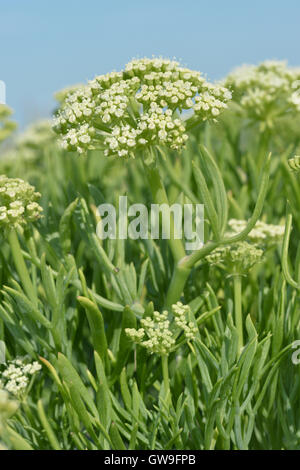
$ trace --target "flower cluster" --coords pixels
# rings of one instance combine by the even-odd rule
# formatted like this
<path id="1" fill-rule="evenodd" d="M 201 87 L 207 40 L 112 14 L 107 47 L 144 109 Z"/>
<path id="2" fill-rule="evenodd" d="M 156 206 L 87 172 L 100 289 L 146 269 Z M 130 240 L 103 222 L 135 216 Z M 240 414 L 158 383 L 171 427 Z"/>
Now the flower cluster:
<path id="1" fill-rule="evenodd" d="M 7 106 L 3 104 L 0 104 L 0 143 L 10 136 L 10 135 L 16 128 L 16 124 L 15 122 L 10 120 L 10 117 L 12 113 L 11 109 Z"/>
<path id="2" fill-rule="evenodd" d="M 247 114 L 251 118 L 255 120 L 266 120 L 271 123 L 274 117 L 282 115 L 291 110 L 300 111 L 300 69 L 288 67 L 285 61 L 265 61 L 257 66 L 251 65 L 245 65 L 232 72 L 225 80 L 225 86 L 229 87 L 233 92 L 233 98 Z"/>
<path id="3" fill-rule="evenodd" d="M 3 156 L 3 160 L 4 165 L 3 168 L 8 168 L 8 172 L 13 165 L 18 165 L 18 161 L 26 161 L 35 164 L 39 164 L 38 160 L 44 158 L 45 151 L 52 147 L 57 152 L 59 148 L 57 141 L 57 137 L 52 128 L 52 120 L 43 119 L 35 122 L 29 126 L 20 134 L 14 139 L 13 144 L 7 148 Z"/>
<path id="4" fill-rule="evenodd" d="M 42 209 L 40 205 L 36 202 L 40 197 L 40 193 L 34 191 L 34 187 L 20 179 L 16 178 L 15 179 L 2 175 L 0 178 L 0 226 L 4 227 L 11 228 L 37 220 L 40 216 Z"/>
<path id="5" fill-rule="evenodd" d="M 69 96 L 76 91 L 84 86 L 83 84 L 76 84 L 74 85 L 68 86 L 54 93 L 54 97 L 56 101 L 60 104 L 63 104 L 68 96 Z"/>
<path id="6" fill-rule="evenodd" d="M 208 83 L 200 73 L 181 67 L 178 62 L 165 59 L 155 58 L 149 59 L 145 58 L 130 61 L 123 71 L 99 76 L 86 85 L 70 92 L 61 105 L 55 118 L 54 129 L 62 138 L 62 144 L 65 149 L 82 153 L 89 149 L 106 149 L 106 155 L 114 155 L 122 157 L 133 156 L 135 151 L 147 146 L 165 145 L 172 149 L 181 149 L 187 140 L 186 127 L 187 121 L 183 113 L 189 110 L 197 122 L 215 118 L 227 107 L 227 103 L 231 98 L 231 92 L 225 87 Z"/>
<path id="7" fill-rule="evenodd" d="M 29 363 L 24 363 L 21 359 L 17 359 L 10 362 L 7 367 L 1 374 L 0 383 L 0 387 L 13 394 L 18 396 L 24 394 L 29 384 L 30 378 L 37 372 L 41 369 L 41 365 L 37 362 Z"/>
<path id="8" fill-rule="evenodd" d="M 55 146 L 57 150 L 57 141 L 55 133 L 53 132 L 51 120 L 45 120 L 40 120 L 30 125 L 17 139 L 14 148 L 5 156 L 8 158 L 21 158 L 27 161 L 36 161 L 39 156 L 41 156 L 42 152 L 50 147 Z"/>
<path id="9" fill-rule="evenodd" d="M 183 330 L 185 337 L 189 340 L 191 340 L 195 338 L 195 334 L 197 333 L 198 329 L 194 322 L 190 321 L 189 320 L 190 307 L 187 305 L 182 304 L 181 302 L 177 302 L 177 303 L 172 305 L 172 310 L 174 315 L 175 323 L 179 329 Z"/>
<path id="10" fill-rule="evenodd" d="M 126 329 L 126 334 L 135 342 L 146 348 L 151 353 L 157 353 L 163 355 L 169 354 L 170 351 L 176 342 L 170 329 L 169 330 L 170 323 L 168 319 L 168 310 L 161 313 L 155 311 L 153 314 L 153 318 L 147 317 L 141 320 L 142 328 L 137 330 L 133 329 Z"/>
<path id="11" fill-rule="evenodd" d="M 36 122 L 31 125 L 21 134 L 16 143 L 17 150 L 20 151 L 24 149 L 37 149 L 44 148 L 50 144 L 53 144 L 55 141 L 55 134 L 52 129 L 52 121 L 44 119 L 46 120 L 40 120 Z"/>
<path id="12" fill-rule="evenodd" d="M 291 170 L 295 172 L 299 171 L 300 167 L 300 156 L 296 155 L 294 157 L 289 159 L 288 162 L 288 164 Z"/>
<path id="13" fill-rule="evenodd" d="M 283 225 L 279 225 L 267 224 L 261 221 L 257 221 L 255 226 L 248 235 L 248 239 L 257 244 L 272 245 L 270 244 L 276 243 L 282 240 L 284 234 L 285 228 Z M 243 220 L 231 219 L 228 223 L 231 230 L 235 233 L 239 233 L 245 229 L 247 225 L 247 221 Z"/>
<path id="14" fill-rule="evenodd" d="M 211 264 L 216 265 L 223 266 L 228 273 L 232 274 L 245 274 L 256 264 L 261 261 L 263 255 L 263 251 L 256 246 L 250 244 L 246 242 L 239 242 L 234 244 L 222 246 L 214 250 L 210 255 L 206 256 L 207 261 Z"/>
<path id="15" fill-rule="evenodd" d="M 119 156 L 129 156 L 130 151 L 134 148 L 138 149 L 150 144 L 156 144 L 163 143 L 170 146 L 170 148 L 178 148 L 184 144 L 188 137 L 185 133 L 185 127 L 180 119 L 172 119 L 172 111 L 168 109 L 165 113 L 156 103 L 152 103 L 148 112 L 143 114 L 135 129 L 127 124 L 121 127 L 115 126 L 112 130 L 112 134 L 103 141 L 106 147 L 104 152 L 106 156 L 115 154 L 117 148 Z"/>
<path id="16" fill-rule="evenodd" d="M 189 314 L 190 310 L 189 306 L 183 305 L 180 301 L 172 306 L 173 317 L 170 323 L 168 311 L 164 311 L 160 313 L 156 311 L 153 314 L 153 318 L 147 317 L 141 320 L 141 324 L 142 328 L 136 329 L 127 328 L 125 331 L 132 341 L 146 348 L 149 353 L 157 353 L 161 355 L 168 355 L 174 348 L 178 334 L 183 332 L 187 340 L 193 340 L 198 329 L 195 323 L 189 320 Z"/>

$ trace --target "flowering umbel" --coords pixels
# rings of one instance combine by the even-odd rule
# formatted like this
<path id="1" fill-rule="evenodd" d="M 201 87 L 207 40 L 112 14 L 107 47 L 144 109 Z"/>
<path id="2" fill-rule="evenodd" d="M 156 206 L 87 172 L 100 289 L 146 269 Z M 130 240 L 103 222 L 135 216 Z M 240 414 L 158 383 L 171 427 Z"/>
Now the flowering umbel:
<path id="1" fill-rule="evenodd" d="M 55 138 L 56 136 L 52 129 L 52 124 L 51 120 L 44 119 L 35 122 L 28 127 L 19 137 L 16 141 L 16 150 L 26 155 L 26 151 L 29 153 L 30 150 L 40 150 L 54 144 L 56 140 Z"/>
<path id="2" fill-rule="evenodd" d="M 54 128 L 62 137 L 62 144 L 65 149 L 82 153 L 89 149 L 102 148 L 107 156 L 113 155 L 121 157 L 133 156 L 135 152 L 150 146 L 164 145 L 172 149 L 181 149 L 188 139 L 187 130 L 189 122 L 192 118 L 196 123 L 215 118 L 227 107 L 227 103 L 231 98 L 231 93 L 227 88 L 207 82 L 200 73 L 181 67 L 178 62 L 159 58 L 131 60 L 122 72 L 114 72 L 96 77 L 85 86 L 71 91 L 57 112 Z M 184 111 L 190 111 L 191 115 L 188 120 L 184 118 Z"/>
<path id="3" fill-rule="evenodd" d="M 284 115 L 288 111 L 300 112 L 300 68 L 296 68 L 288 67 L 285 61 L 265 61 L 258 65 L 245 65 L 234 70 L 224 81 L 225 85 L 233 91 L 233 99 L 247 115 L 250 119 L 264 121 L 271 126 L 274 118 Z"/>
<path id="4" fill-rule="evenodd" d="M 240 275 L 245 274 L 256 264 L 261 261 L 263 254 L 263 250 L 254 245 L 252 245 L 246 242 L 237 242 L 237 243 L 229 245 L 222 246 L 217 248 L 209 255 L 206 258 L 209 263 L 213 265 L 218 265 L 223 267 L 228 273 L 233 274 L 238 274 Z"/>
<path id="5" fill-rule="evenodd" d="M 176 339 L 182 332 L 187 341 L 194 339 L 198 329 L 196 324 L 189 319 L 190 307 L 179 302 L 171 306 L 173 315 L 170 322 L 168 311 L 166 310 L 160 313 L 156 310 L 153 314 L 153 318 L 147 317 L 141 320 L 141 329 L 126 328 L 126 334 L 136 343 L 147 349 L 148 353 L 157 353 L 161 355 L 168 355 L 176 346 Z"/>
<path id="6" fill-rule="evenodd" d="M 40 193 L 36 192 L 35 191 L 34 187 L 18 178 L 9 178 L 4 175 L 0 175 L 0 227 L 12 228 L 37 220 L 40 216 L 42 209 L 40 205 L 36 202 L 40 197 Z"/>
<path id="7" fill-rule="evenodd" d="M 251 242 L 261 245 L 271 245 L 280 242 L 284 236 L 285 226 L 283 225 L 268 224 L 262 221 L 257 221 L 256 225 L 250 232 L 247 237 Z M 244 220 L 230 219 L 228 223 L 231 230 L 235 235 L 241 232 L 245 229 L 247 225 L 247 221 Z"/>
<path id="8" fill-rule="evenodd" d="M 41 369 L 41 365 L 36 361 L 32 363 L 27 363 L 19 359 L 15 359 L 17 360 L 10 361 L 6 368 L 0 374 L 0 387 L 13 394 L 14 395 L 19 396 L 25 393 L 28 386 L 30 382 L 31 377 L 37 372 Z"/>
<path id="9" fill-rule="evenodd" d="M 244 241 L 218 247 L 206 257 L 207 261 L 211 264 L 221 266 L 231 274 L 245 274 L 256 264 L 262 260 L 264 249 L 274 246 L 282 240 L 284 233 L 285 227 L 281 225 L 268 224 L 262 221 L 257 221 L 254 227 L 247 236 L 247 240 L 252 243 Z M 247 227 L 247 220 L 230 219 L 228 223 L 229 229 L 226 236 L 231 237 L 240 233 Z"/>

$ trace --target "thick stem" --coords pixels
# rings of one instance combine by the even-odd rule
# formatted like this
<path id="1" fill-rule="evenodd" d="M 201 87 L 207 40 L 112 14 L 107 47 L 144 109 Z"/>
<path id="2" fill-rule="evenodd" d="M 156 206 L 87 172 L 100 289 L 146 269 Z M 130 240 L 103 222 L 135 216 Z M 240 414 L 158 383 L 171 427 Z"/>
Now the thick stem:
<path id="1" fill-rule="evenodd" d="M 193 254 L 186 256 L 179 261 L 175 267 L 170 285 L 168 289 L 166 303 L 166 307 L 168 308 L 179 300 L 184 289 L 185 284 L 194 265 L 198 261 L 206 256 L 218 246 L 218 242 L 208 242 L 204 247 Z"/>
<path id="2" fill-rule="evenodd" d="M 250 231 L 252 230 L 260 216 L 263 206 L 268 186 L 271 155 L 270 153 L 266 158 L 262 171 L 258 195 L 255 207 L 251 217 L 248 222 L 244 230 L 238 234 L 228 238 L 218 241 L 210 241 L 204 245 L 201 249 L 194 252 L 187 256 L 178 259 L 167 295 L 167 304 L 168 306 L 178 301 L 184 288 L 187 279 L 191 270 L 195 264 L 206 256 L 219 246 L 234 243 L 245 240 Z"/>
<path id="3" fill-rule="evenodd" d="M 37 306 L 37 299 L 33 285 L 26 265 L 24 259 L 19 242 L 17 234 L 15 230 L 10 230 L 8 237 L 9 242 L 15 266 L 23 286 L 26 293 L 30 300 Z"/>
<path id="4" fill-rule="evenodd" d="M 235 322 L 238 334 L 238 350 L 240 354 L 244 344 L 243 337 L 243 326 L 242 303 L 242 278 L 241 276 L 237 274 L 238 275 L 234 275 L 233 279 L 234 291 L 234 302 L 235 318 Z"/>
<path id="5" fill-rule="evenodd" d="M 261 132 L 259 141 L 258 158 L 258 170 L 261 171 L 265 156 L 268 152 L 270 141 L 271 136 L 271 132 L 269 128 L 268 128 Z"/>
<path id="6" fill-rule="evenodd" d="M 160 205 L 165 204 L 169 206 L 168 198 L 157 168 L 152 166 L 144 165 L 146 173 L 153 197 L 155 203 Z M 170 211 L 169 216 L 170 220 L 164 222 L 169 223 L 170 227 L 170 238 L 168 241 L 175 262 L 177 262 L 185 256 L 185 252 L 182 241 L 181 239 L 177 238 L 176 227 L 174 223 L 174 218 Z M 162 210 L 163 218 L 165 215 Z"/>
<path id="7" fill-rule="evenodd" d="M 185 284 L 190 273 L 191 269 L 182 267 L 178 263 L 174 270 L 170 285 L 167 293 L 166 304 L 166 308 L 170 308 L 172 305 L 178 301 L 183 291 Z"/>

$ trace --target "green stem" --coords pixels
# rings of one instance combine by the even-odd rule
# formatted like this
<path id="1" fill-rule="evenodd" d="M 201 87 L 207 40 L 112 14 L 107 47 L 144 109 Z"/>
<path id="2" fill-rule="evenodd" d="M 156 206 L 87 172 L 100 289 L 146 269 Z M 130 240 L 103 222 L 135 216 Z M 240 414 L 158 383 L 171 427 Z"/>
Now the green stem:
<path id="1" fill-rule="evenodd" d="M 168 357 L 167 355 L 163 355 L 162 358 L 162 368 L 163 376 L 164 390 L 166 402 L 169 404 L 171 403 L 171 399 L 170 384 L 169 380 L 168 363 Z"/>
<path id="2" fill-rule="evenodd" d="M 261 133 L 259 141 L 258 156 L 258 170 L 260 171 L 262 167 L 266 153 L 268 153 L 269 146 L 271 137 L 271 133 L 270 129 L 267 128 Z"/>
<path id="3" fill-rule="evenodd" d="M 292 287 L 296 289 L 300 289 L 300 284 L 294 280 L 290 272 L 289 265 L 288 255 L 289 245 L 290 236 L 292 227 L 292 215 L 288 210 L 287 212 L 286 222 L 285 229 L 284 238 L 282 248 L 282 257 L 281 257 L 283 273 L 286 280 Z"/>
<path id="4" fill-rule="evenodd" d="M 156 167 L 144 164 L 144 166 L 153 197 L 155 203 L 160 205 L 165 204 L 169 206 L 168 198 L 163 184 L 160 177 L 158 169 Z M 170 220 L 167 222 L 170 222 L 170 238 L 168 241 L 175 262 L 177 262 L 185 256 L 185 251 L 181 240 L 176 237 L 176 227 L 175 227 L 173 215 L 169 213 Z"/>
<path id="5" fill-rule="evenodd" d="M 168 289 L 166 301 L 166 307 L 168 308 L 179 300 L 184 289 L 185 284 L 193 267 L 197 261 L 203 258 L 216 248 L 221 243 L 213 242 L 208 242 L 204 247 L 188 256 L 186 256 L 179 261 L 175 266 L 173 274 L 170 285 Z"/>
<path id="6" fill-rule="evenodd" d="M 23 286 L 26 293 L 29 299 L 37 306 L 37 299 L 33 285 L 26 265 L 24 259 L 21 249 L 17 234 L 15 230 L 10 230 L 8 237 L 8 240 L 10 245 L 13 258 L 15 266 Z"/>
<path id="7" fill-rule="evenodd" d="M 234 296 L 234 302 L 235 318 L 235 322 L 238 334 L 238 350 L 240 354 L 244 344 L 243 337 L 243 326 L 242 303 L 242 279 L 241 275 L 237 274 L 233 276 Z"/>
<path id="8" fill-rule="evenodd" d="M 182 267 L 178 263 L 174 270 L 170 285 L 167 293 L 166 304 L 166 308 L 170 308 L 173 304 L 177 302 L 181 295 L 186 282 L 192 269 Z"/>
<path id="9" fill-rule="evenodd" d="M 271 153 L 266 158 L 262 172 L 258 195 L 255 207 L 251 217 L 248 221 L 247 225 L 243 231 L 236 235 L 217 241 L 209 241 L 199 250 L 193 252 L 189 255 L 179 260 L 175 268 L 169 289 L 167 295 L 167 306 L 178 301 L 184 288 L 187 279 L 191 270 L 195 265 L 195 264 L 206 256 L 219 246 L 235 243 L 245 240 L 250 231 L 252 230 L 260 216 L 262 210 L 268 187 L 270 162 Z"/>

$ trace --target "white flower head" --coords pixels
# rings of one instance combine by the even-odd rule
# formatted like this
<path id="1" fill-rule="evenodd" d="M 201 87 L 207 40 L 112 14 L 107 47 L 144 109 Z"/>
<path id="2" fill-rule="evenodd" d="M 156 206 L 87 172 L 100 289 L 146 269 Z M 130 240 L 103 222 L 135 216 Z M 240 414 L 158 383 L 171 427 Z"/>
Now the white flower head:
<path id="1" fill-rule="evenodd" d="M 126 65 L 124 71 L 98 76 L 85 86 L 71 92 L 63 101 L 55 119 L 54 128 L 62 138 L 62 145 L 66 150 L 84 153 L 89 149 L 104 149 L 106 155 L 125 156 L 134 155 L 134 152 L 147 146 L 164 145 L 172 149 L 181 150 L 188 138 L 186 131 L 186 120 L 182 117 L 187 110 L 191 111 L 195 123 L 216 118 L 227 107 L 227 103 L 231 98 L 231 92 L 225 87 L 208 83 L 200 73 L 181 67 L 177 61 L 160 58 L 133 59 Z M 116 135 L 122 137 L 115 140 Z"/>
<path id="2" fill-rule="evenodd" d="M 126 329 L 126 334 L 130 337 L 132 341 L 147 349 L 150 354 L 156 353 L 163 356 L 171 353 L 174 349 L 176 345 L 176 339 L 182 334 L 185 336 L 186 340 L 193 340 L 198 330 L 197 326 L 190 318 L 190 307 L 179 302 L 176 304 L 172 305 L 172 315 L 166 310 L 161 313 L 157 311 L 153 311 L 153 317 L 146 317 L 141 320 L 141 324 L 142 328 L 138 329 Z"/>
<path id="3" fill-rule="evenodd" d="M 39 218 L 42 211 L 41 207 L 36 201 L 41 197 L 40 193 L 36 192 L 34 187 L 18 178 L 9 178 L 3 174 L 0 178 L 0 226 L 8 228 L 12 228 L 20 225 L 24 225 L 29 222 L 35 221 Z"/>
<path id="4" fill-rule="evenodd" d="M 300 111 L 299 93 L 300 85 L 300 69 L 296 68 L 288 67 L 286 61 L 266 61 L 256 66 L 252 65 L 244 65 L 238 68 L 228 75 L 224 82 L 225 85 L 233 91 L 233 100 L 237 102 L 245 113 L 254 120 L 265 120 L 265 121 L 291 111 Z"/>

